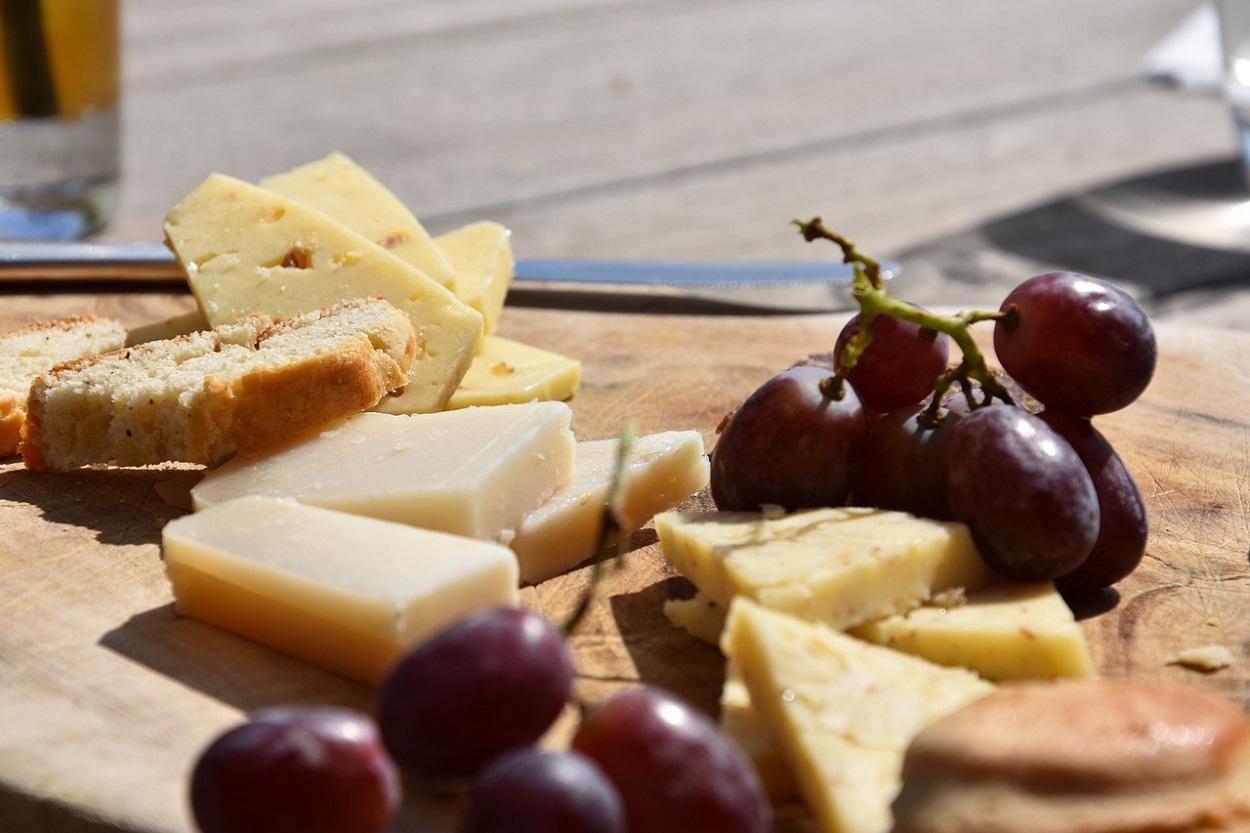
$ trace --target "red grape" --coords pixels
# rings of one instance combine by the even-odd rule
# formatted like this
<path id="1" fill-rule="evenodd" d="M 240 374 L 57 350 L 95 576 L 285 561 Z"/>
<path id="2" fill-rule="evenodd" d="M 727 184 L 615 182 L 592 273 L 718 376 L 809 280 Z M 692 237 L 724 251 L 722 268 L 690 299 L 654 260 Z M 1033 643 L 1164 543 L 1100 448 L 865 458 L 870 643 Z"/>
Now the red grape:
<path id="1" fill-rule="evenodd" d="M 945 446 L 954 425 L 962 416 L 961 412 L 940 409 L 940 423 L 932 427 L 922 420 L 923 405 L 914 405 L 894 411 L 883 418 L 869 431 L 854 478 L 854 502 L 861 505 L 906 511 L 914 514 L 937 519 L 950 518 L 950 511 L 946 490 Z"/>
<path id="2" fill-rule="evenodd" d="M 1145 390 L 1154 372 L 1157 352 L 1153 329 L 1144 311 L 1130 296 L 1109 283 L 1071 272 L 1051 272 L 1028 279 L 1009 294 L 1000 309 L 1016 311 L 1014 315 L 995 322 L 994 349 L 1003 368 L 1026 391 L 1050 409 L 1083 416 L 1112 412 L 1132 403 Z"/>
<path id="3" fill-rule="evenodd" d="M 461 833 L 626 833 L 627 827 L 620 797 L 613 785 L 593 762 L 577 752 L 550 752 L 528 749 L 511 753 L 491 763 L 478 778 Z"/>
<path id="4" fill-rule="evenodd" d="M 584 720 L 573 741 L 573 748 L 597 762 L 621 794 L 631 831 L 651 833 L 764 833 L 771 827 L 771 813 L 756 774 L 737 746 L 705 717 L 666 693 L 646 687 L 628 690 L 613 697 Z"/>
<path id="5" fill-rule="evenodd" d="M 1017 407 L 981 407 L 961 419 L 952 430 L 946 446 L 948 493 L 955 518 L 968 524 L 982 556 L 990 566 L 1010 578 L 1021 581 L 1049 580 L 1074 570 L 1089 556 L 1099 533 L 1098 494 L 1080 458 L 1065 439 L 1038 418 Z"/>
<path id="6" fill-rule="evenodd" d="M 718 508 L 727 511 L 758 511 L 762 504 L 777 504 L 790 511 L 804 508 L 841 505 L 850 493 L 851 470 L 869 425 L 857 396 L 849 385 L 843 385 L 843 396 L 839 401 L 823 394 L 820 383 L 832 375 L 830 371 L 803 365 L 785 371 L 762 385 L 735 411 L 719 438 L 711 458 L 711 493 Z"/>
<path id="7" fill-rule="evenodd" d="M 872 343 L 859 357 L 855 366 L 845 375 L 866 407 L 882 413 L 919 402 L 932 392 L 937 377 L 946 369 L 949 355 L 949 338 L 945 334 L 924 330 L 917 324 L 886 315 L 878 315 L 872 321 Z M 860 330 L 860 316 L 856 315 L 848 321 L 838 336 L 833 355 L 838 363 L 847 342 Z"/>
<path id="8" fill-rule="evenodd" d="M 380 741 L 374 723 L 365 716 L 341 708 L 275 709 L 259 713 L 252 721 L 222 734 L 200 755 L 191 779 L 191 806 L 201 833 L 377 833 L 388 825 L 399 799 L 397 774 Z"/>
<path id="9" fill-rule="evenodd" d="M 493 758 L 506 751 L 533 743 L 549 728 L 570 697 L 573 674 L 572 655 L 561 633 L 537 612 L 515 608 L 492 608 L 467 615 L 416 647 L 397 662 L 379 689 L 376 712 L 383 739 L 394 760 L 411 775 L 433 782 L 470 777 Z"/>
<path id="10" fill-rule="evenodd" d="M 1139 564 L 1145 552 L 1148 532 L 1147 516 L 1141 496 L 1129 472 L 1110 444 L 1087 419 L 1069 416 L 1051 411 L 1045 411 L 1039 416 L 1070 443 L 1085 466 L 1097 492 L 1100 514 L 1100 533 L 1090 555 L 1076 570 L 1059 578 L 1058 583 L 1061 589 L 1075 593 L 1090 592 L 1109 586 L 1129 575 Z"/>

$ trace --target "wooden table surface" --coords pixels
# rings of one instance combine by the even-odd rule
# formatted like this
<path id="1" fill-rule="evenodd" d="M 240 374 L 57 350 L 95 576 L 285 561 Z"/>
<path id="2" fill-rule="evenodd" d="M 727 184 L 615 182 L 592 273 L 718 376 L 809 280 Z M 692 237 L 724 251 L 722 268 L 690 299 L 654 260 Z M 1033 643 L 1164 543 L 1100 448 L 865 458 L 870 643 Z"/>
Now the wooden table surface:
<path id="1" fill-rule="evenodd" d="M 1019 0 L 785 0 L 292 0 L 125 0 L 125 188 L 108 240 L 155 240 L 163 212 L 213 169 L 253 179 L 341 148 L 393 188 L 434 231 L 484 216 L 510 224 L 519 254 L 536 256 L 812 258 L 786 223 L 795 214 L 820 213 L 872 252 L 901 256 L 907 265 L 907 295 L 927 303 L 996 305 L 1008 288 L 1043 268 L 1064 267 L 1102 274 L 1137 290 L 1161 316 L 1236 327 L 1250 308 L 1250 257 L 1180 247 L 1115 228 L 1083 211 L 1076 195 L 1095 187 L 1232 159 L 1232 129 L 1221 102 L 1152 88 L 1138 78 L 1140 57 L 1195 4 L 1194 0 Z"/>

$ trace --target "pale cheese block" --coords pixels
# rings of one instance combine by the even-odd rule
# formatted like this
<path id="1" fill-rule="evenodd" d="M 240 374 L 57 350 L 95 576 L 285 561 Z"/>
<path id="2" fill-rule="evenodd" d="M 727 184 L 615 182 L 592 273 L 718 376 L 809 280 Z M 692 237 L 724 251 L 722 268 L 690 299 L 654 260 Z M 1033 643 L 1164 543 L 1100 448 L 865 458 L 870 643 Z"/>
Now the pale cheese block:
<path id="1" fill-rule="evenodd" d="M 924 726 L 991 692 L 994 687 L 966 670 L 946 668 L 844 635 L 822 625 L 809 623 L 738 597 L 731 606 L 722 648 L 737 666 L 763 729 L 781 748 L 806 803 L 823 833 L 888 833 L 892 825 L 890 805 L 900 788 L 903 758 L 907 745 Z"/>
<path id="2" fill-rule="evenodd" d="M 220 174 L 212 174 L 166 215 L 165 234 L 185 271 L 202 313 L 214 325 L 235 321 L 254 313 L 288 316 L 330 306 L 344 299 L 376 296 L 385 298 L 408 315 L 417 334 L 417 354 L 403 392 L 387 397 L 374 409 L 392 413 L 419 413 L 442 409 L 470 365 L 481 336 L 481 316 L 424 273 L 320 212 L 278 194 Z"/>
<path id="3" fill-rule="evenodd" d="M 481 348 L 446 406 L 450 409 L 474 406 L 516 403 L 544 400 L 564 400 L 570 398 L 578 388 L 581 378 L 581 361 L 495 335 L 488 335 L 483 339 Z"/>
<path id="4" fill-rule="evenodd" d="M 1051 583 L 1020 584 L 1003 582 L 968 594 L 963 604 L 942 606 L 927 604 L 908 612 L 858 626 L 847 631 L 854 637 L 920 657 L 940 665 L 967 668 L 993 681 L 1093 677 L 1094 671 L 1085 637 L 1069 608 Z M 666 601 L 663 612 L 676 625 L 710 644 L 718 644 L 725 622 L 725 609 L 698 592 L 693 598 Z"/>
<path id="5" fill-rule="evenodd" d="M 482 313 L 486 334 L 495 333 L 507 292 L 514 275 L 515 262 L 510 242 L 510 231 L 499 223 L 481 220 L 438 236 L 434 240 L 452 265 L 455 276 L 454 290 L 461 299 Z"/>
<path id="6" fill-rule="evenodd" d="M 518 556 L 522 581 L 535 583 L 563 572 L 594 555 L 617 457 L 617 439 L 578 442 L 572 479 L 539 508 L 525 517 L 509 545 Z M 628 534 L 643 526 L 656 513 L 673 507 L 708 484 L 709 465 L 699 432 L 687 431 L 661 433 L 639 437 L 633 443 L 623 478 L 621 510 L 624 531 Z"/>
<path id="7" fill-rule="evenodd" d="M 283 497 L 322 507 L 492 541 L 510 538 L 524 517 L 544 503 L 572 477 L 575 443 L 570 427 L 571 411 L 562 403 L 533 403 L 409 416 L 363 413 L 337 428 L 268 456 L 235 459 L 213 472 L 191 490 L 197 511 L 246 495 Z"/>
<path id="8" fill-rule="evenodd" d="M 746 596 L 768 607 L 841 630 L 918 607 L 936 592 L 958 587 L 976 589 L 990 584 L 997 578 L 979 556 L 966 526 L 917 518 L 904 513 L 852 507 L 806 511 L 775 518 L 749 513 L 665 513 L 656 517 L 655 522 L 667 561 L 695 584 L 706 597 L 725 608 L 736 596 Z"/>
<path id="9" fill-rule="evenodd" d="M 498 545 L 264 497 L 246 497 L 167 523 L 162 536 L 166 567 L 178 612 L 233 632 L 339 674 L 369 684 L 377 683 L 400 653 L 466 613 L 481 607 L 516 604 L 516 564 L 510 551 Z"/>
<path id="10" fill-rule="evenodd" d="M 449 289 L 453 289 L 455 276 L 451 265 L 429 234 L 408 208 L 374 177 L 344 154 L 335 152 L 323 158 L 262 180 L 258 184 L 262 187 L 303 203 L 329 216 L 410 264 Z"/>
<path id="11" fill-rule="evenodd" d="M 734 661 L 727 661 L 725 671 L 725 680 L 720 701 L 720 727 L 739 747 L 755 767 L 767 795 L 774 804 L 795 800 L 799 795 L 798 786 L 791 768 L 780 745 L 775 742 L 762 723 L 760 717 L 751 704 L 750 694 Z"/>
<path id="12" fill-rule="evenodd" d="M 921 657 L 942 665 L 967 667 L 987 679 L 994 681 L 1093 677 L 1094 670 L 1085 638 L 1070 609 L 1050 582 L 1027 584 L 1000 584 L 967 594 L 966 604 L 946 607 L 927 606 L 851 629 L 851 636 Z"/>
<path id="13" fill-rule="evenodd" d="M 212 327 L 198 308 L 192 312 L 132 328 L 127 331 L 126 346 L 130 346 L 169 339 L 209 329 Z"/>

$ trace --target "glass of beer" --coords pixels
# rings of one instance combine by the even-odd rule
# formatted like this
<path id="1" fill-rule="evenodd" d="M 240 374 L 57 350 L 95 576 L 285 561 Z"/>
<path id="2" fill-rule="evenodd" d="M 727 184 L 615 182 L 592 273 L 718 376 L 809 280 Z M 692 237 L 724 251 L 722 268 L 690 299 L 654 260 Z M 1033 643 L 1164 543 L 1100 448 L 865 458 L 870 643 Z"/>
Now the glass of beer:
<path id="1" fill-rule="evenodd" d="M 119 167 L 119 37 L 118 0 L 0 0 L 0 239 L 78 239 L 99 230 L 108 222 L 115 206 Z"/>

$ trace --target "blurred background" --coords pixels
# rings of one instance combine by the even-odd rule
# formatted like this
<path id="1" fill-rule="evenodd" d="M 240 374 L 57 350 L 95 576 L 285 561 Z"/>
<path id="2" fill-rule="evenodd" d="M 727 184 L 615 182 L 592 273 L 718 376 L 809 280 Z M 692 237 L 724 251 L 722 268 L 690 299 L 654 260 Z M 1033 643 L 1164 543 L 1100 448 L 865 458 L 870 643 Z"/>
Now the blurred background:
<path id="1" fill-rule="evenodd" d="M 1108 277 L 1134 291 L 1160 316 L 1225 326 L 1250 327 L 1250 228 L 1205 235 L 1192 204 L 1245 208 L 1233 123 L 1220 95 L 1183 93 L 1143 79 L 1143 57 L 1199 4 L 1189 0 L 549 0 L 124 0 L 122 7 L 122 182 L 115 216 L 99 240 L 158 240 L 162 214 L 212 169 L 252 180 L 341 149 L 389 186 L 434 233 L 482 217 L 508 224 L 521 256 L 721 258 L 811 258 L 827 254 L 804 244 L 786 222 L 795 214 L 819 214 L 870 252 L 903 260 L 907 296 L 923 303 L 997 305 L 1006 289 L 1043 268 L 1068 268 Z"/>

